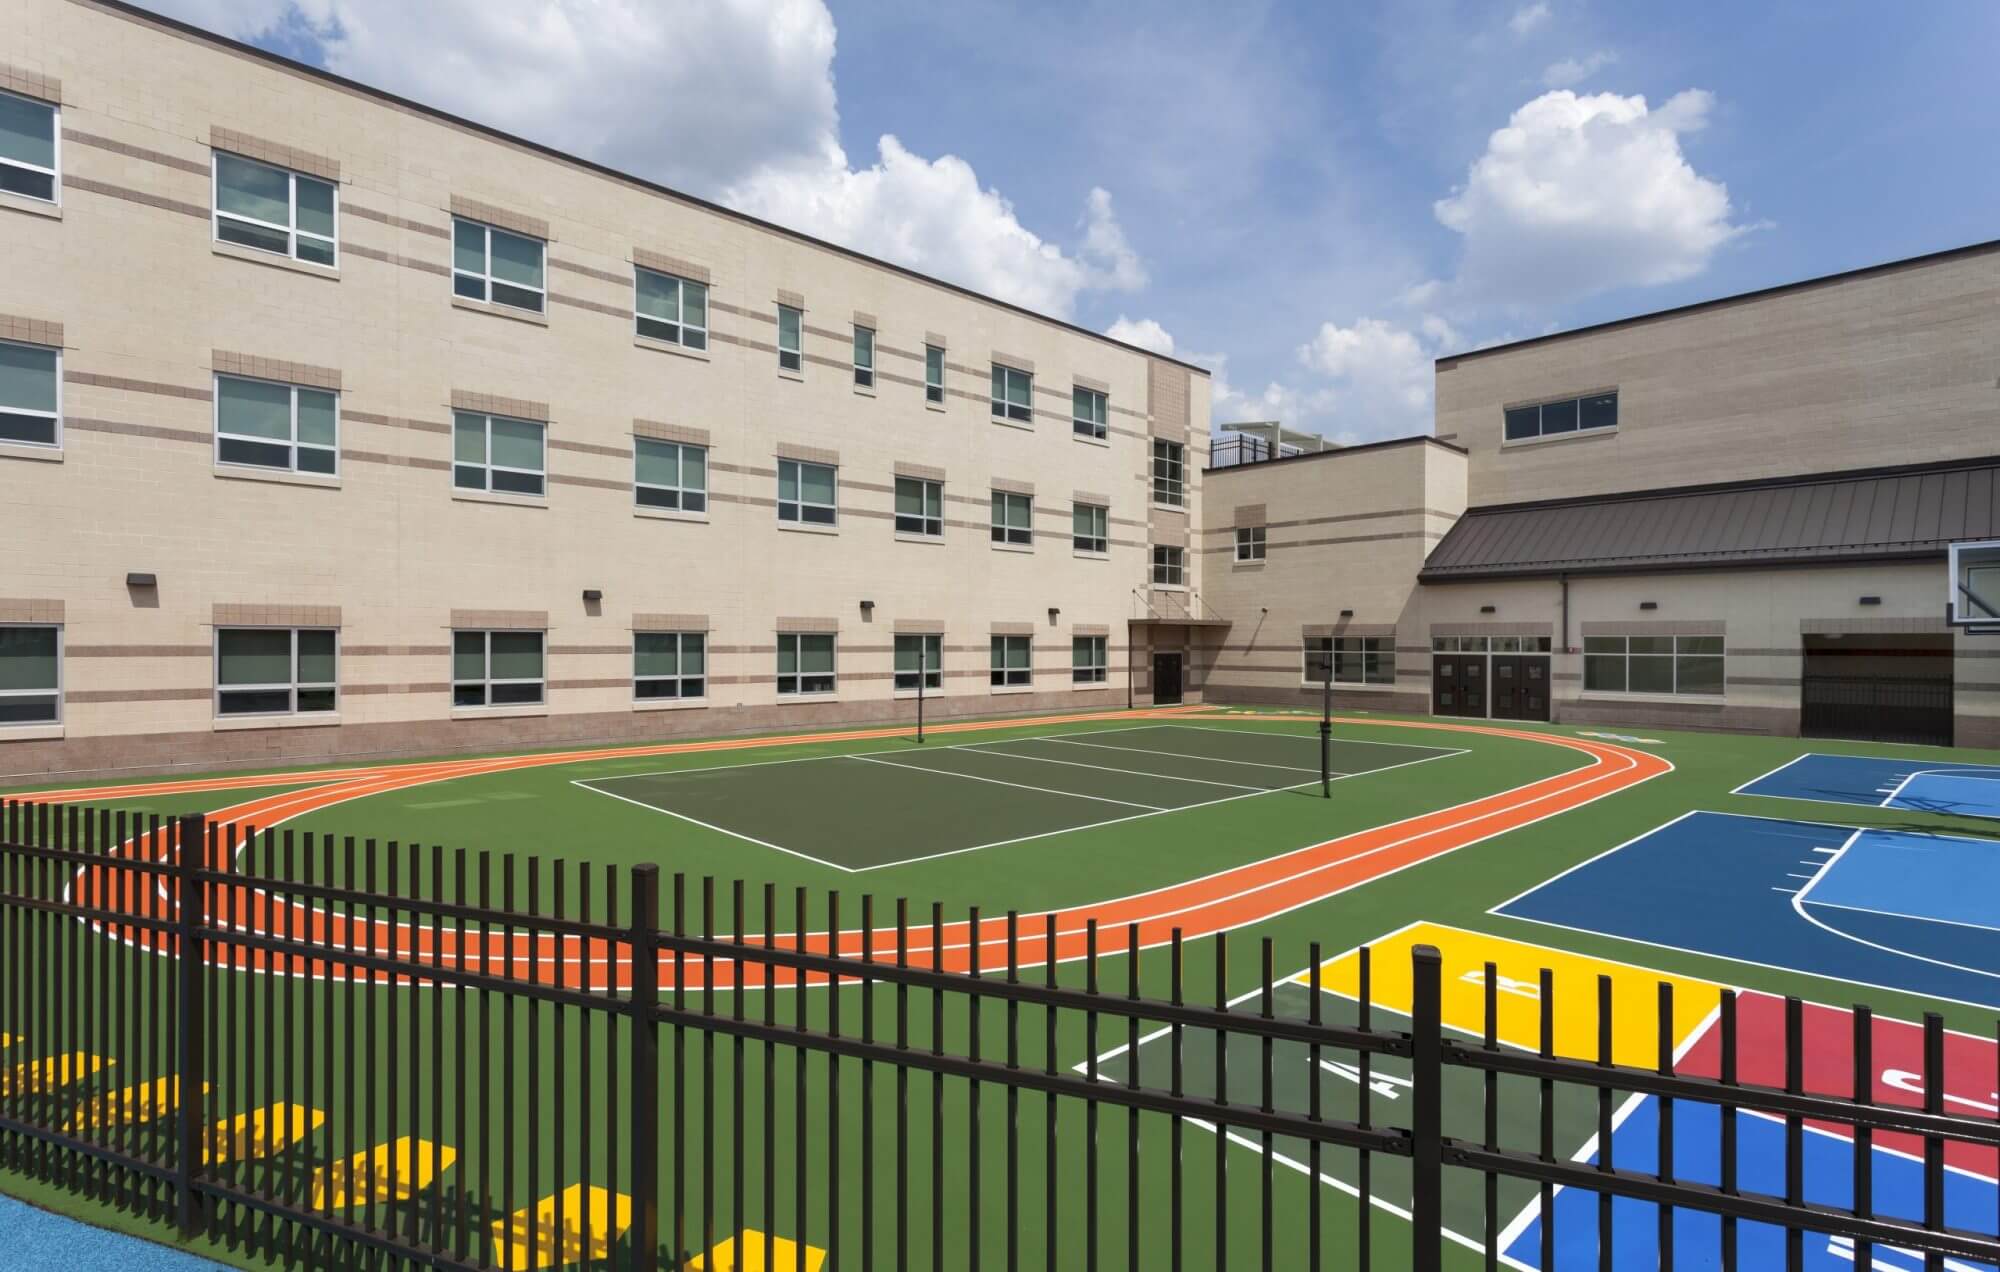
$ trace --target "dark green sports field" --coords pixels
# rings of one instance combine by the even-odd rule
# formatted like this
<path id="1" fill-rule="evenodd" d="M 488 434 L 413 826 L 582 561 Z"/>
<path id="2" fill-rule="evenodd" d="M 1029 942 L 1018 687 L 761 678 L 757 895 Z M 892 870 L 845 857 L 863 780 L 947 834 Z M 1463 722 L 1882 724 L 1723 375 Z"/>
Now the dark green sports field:
<path id="1" fill-rule="evenodd" d="M 1802 864 L 1766 877 L 1750 859 L 1772 827 L 1852 857 L 1869 832 L 1891 830 L 1978 847 L 2000 837 L 2000 823 L 1974 806 L 1842 792 L 1807 781 L 1736 793 L 1774 773 L 1845 772 L 1839 763 L 1799 757 L 1879 757 L 1882 773 L 2000 764 L 2000 753 L 1622 728 L 1504 724 L 1505 733 L 1450 730 L 1421 717 L 1351 718 L 1335 727 L 1330 798 L 1322 798 L 1316 719 L 1240 709 L 1162 718 L 1111 714 L 1064 724 L 1024 722 L 915 738 L 871 736 L 678 753 L 603 757 L 443 779 L 343 801 L 282 823 L 284 829 L 402 845 L 515 854 L 520 870 L 658 864 L 665 873 L 718 880 L 716 931 L 791 931 L 794 889 L 808 889 L 816 928 L 835 890 L 849 927 L 869 894 L 879 917 L 904 898 L 915 915 L 1039 913 L 1124 899 L 1480 799 L 1585 767 L 1588 755 L 1535 740 L 1535 735 L 1594 738 L 1670 761 L 1669 772 L 1232 930 L 1221 984 L 1211 936 L 1188 942 L 1180 989 L 1189 1000 L 1241 999 L 1255 1009 L 1270 980 L 1273 1012 L 1311 1013 L 1313 949 L 1320 951 L 1324 1018 L 1353 1021 L 1335 956 L 1422 923 L 1460 934 L 1469 952 L 1625 966 L 1636 982 L 1668 974 L 1691 985 L 1739 987 L 1912 1020 L 1939 1010 L 1950 1027 L 1991 1039 L 2000 999 L 1983 997 L 1984 953 L 1858 963 L 1821 936 L 1797 938 L 1798 958 L 1770 956 L 1723 920 L 1729 905 L 1778 905 L 1818 884 Z M 1274 1222 L 1287 1235 L 1280 1266 L 1301 1266 L 1308 1198 L 1321 1192 L 1324 1267 L 1354 1267 L 1353 1163 L 1329 1155 L 1319 1184 L 1301 1171 L 1302 1148 L 1279 1142 Z M 1106 1080 L 1155 1082 L 1167 1057 L 1158 1039 L 1091 1038 L 1066 1022 L 1049 1054 L 1035 1013 L 1023 1064 L 1073 1069 L 1095 1056 Z M 954 1128 L 944 1230 L 933 1233 L 927 1176 L 909 1211 L 913 1267 L 929 1266 L 934 1235 L 950 1267 L 967 1266 L 972 1239 L 963 1220 L 967 1149 Z M 1297 1107 L 1318 1087 L 1329 1116 L 1352 1116 L 1363 1087 L 1349 1059 L 1279 1053 L 1278 1099 Z M 1259 1142 L 1243 1137 L 1224 1146 L 1232 1181 L 1224 1256 L 1229 1266 L 1258 1266 Z M 1125 1268 L 1126 1114 L 1104 1112 L 1101 1267 Z M 97 806 L 165 815 L 225 809 L 307 784 L 276 771 L 268 785 L 109 800 Z M 159 1228 L 21 1172 L 0 1172 L 0 1189 L 53 1209 L 165 1239 Z M 704 1250 L 704 1208 L 727 1220 L 735 1199 L 728 1147 L 686 1179 L 690 1251 Z M 861 990 L 776 995 L 778 1018 L 823 1025 L 834 1004 L 851 1027 L 863 1008 Z M 1184 1078 L 1255 1102 L 1256 1056 L 1194 1063 Z M 1218 1160 L 1209 1130 L 1182 1126 L 1188 1196 L 1211 1198 Z M 1393 1209 L 1377 1209 L 1372 1226 L 1375 1268 L 1407 1267 L 1407 1231 Z M 1041 1158 L 1022 1162 L 1023 1223 L 1038 1225 L 1020 1265 L 1043 1266 Z M 356 1152 L 380 1132 L 331 1106 L 316 1154 Z M 523 1104 L 487 1109 L 459 1149 L 467 1174 L 502 1122 L 545 1116 Z M 884 1221 L 894 1212 L 884 1161 L 864 1161 L 850 1133 L 829 1166 L 880 1178 L 872 1199 Z M 1211 1266 L 1216 1218 L 1203 1200 L 1179 1236 L 1190 1268 Z M 1168 1134 L 1144 1114 L 1143 1201 L 1165 1180 Z M 690 1042 L 681 1092 L 727 1124 L 732 1097 L 707 1087 Z M 1081 1208 L 1065 1203 L 1057 1221 L 1058 1266 L 1085 1266 Z M 766 1226 L 823 1245 L 830 1217 L 816 1198 L 803 1220 L 783 1206 Z M 1147 997 L 1167 997 L 1174 973 L 1166 950 L 1141 954 L 1136 984 Z M 1445 1219 L 1463 1237 L 1480 1231 L 1476 1188 L 1454 1191 Z M 497 1021 L 475 1044 L 493 1056 L 526 1052 L 527 1038 Z M 1374 1117 L 1395 1120 L 1396 1072 L 1370 1073 Z M 984 1266 L 1007 1267 L 1005 1230 L 990 1219 L 977 1237 Z M 146 1077 L 143 1055 L 77 1089 L 78 1097 Z M 1133 977 L 1121 950 L 1107 949 L 1095 975 L 1122 992 Z M 231 1265 L 266 1266 L 224 1237 L 194 1247 Z M 993 1189 L 1005 1175 L 1002 1138 L 987 1134 L 979 1150 Z M 751 1227 L 759 1227 L 761 1155 L 745 1161 Z M 1041 1151 L 1042 1097 L 1021 1096 L 1020 1117 Z M 842 1253 L 857 1227 L 858 1186 L 842 1190 Z M 1170 1235 L 1149 1224 L 1143 1266 L 1162 1266 Z M 951 1127 L 965 1126 L 966 1094 L 954 1085 L 940 1100 Z M 938 1025 L 945 1046 L 963 1046 L 973 1022 L 950 1015 Z M 1619 910 L 1615 885 L 1638 877 L 1661 880 Z M 1470 1134 L 1471 1093 L 1447 1115 L 1447 1133 Z M 909 1133 L 929 1151 L 931 1105 L 926 1093 Z M 332 1002 L 422 993 L 338 988 Z M 1372 1185 L 1386 1207 L 1401 1205 L 1392 1170 Z M 1450 1266 L 1482 1265 L 1466 1241 L 1447 1247 Z M 1514 1188 L 1501 1196 L 1502 1223 L 1533 1199 Z M 580 1027 L 562 1044 L 538 1035 L 537 1053 L 586 1044 Z M 1076 1119 L 1057 1127 L 1066 1147 L 1081 1145 L 1085 1127 Z M 823 1096 L 812 1108 L 813 1153 L 822 1153 Z M 0 1069 L 30 1058 L 32 1040 L 0 1054 Z M 795 1113 L 786 1096 L 767 1115 L 790 1131 Z M 989 1047 L 1006 1032 L 997 1010 L 982 1026 Z M 1074 1161 L 1065 1159 L 1064 1198 L 1083 1185 Z M 839 1102 L 859 1099 L 861 1078 L 848 1069 Z M 1069 962 L 1058 979 L 1080 986 L 1089 972 Z M 775 885 L 779 913 L 762 914 L 764 885 Z M 765 993 L 749 989 L 743 1010 L 761 1016 Z M 928 1001 L 916 1003 L 912 1029 L 930 1024 Z M 753 1087 L 765 1061 L 745 1046 Z M 1268 979 L 1257 949 L 1268 938 L 1274 955 Z M 1373 1023 L 1397 1028 L 1391 1000 Z M 730 909 L 740 879 L 748 912 Z M 1589 1129 L 1590 1109 L 1563 1118 Z M 1213 1050 L 1191 1036 L 1187 1055 Z"/>

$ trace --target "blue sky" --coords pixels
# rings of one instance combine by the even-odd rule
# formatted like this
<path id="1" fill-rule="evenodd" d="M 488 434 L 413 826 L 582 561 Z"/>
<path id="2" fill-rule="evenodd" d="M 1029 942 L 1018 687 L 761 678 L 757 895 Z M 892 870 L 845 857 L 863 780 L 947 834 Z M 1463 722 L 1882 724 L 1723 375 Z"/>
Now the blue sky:
<path id="1" fill-rule="evenodd" d="M 1431 359 L 1440 354 L 2000 236 L 2000 3 L 1955 0 L 1906 5 L 1815 3 L 1628 5 L 1549 0 L 1470 3 L 1141 5 L 819 0 L 158 0 L 161 11 L 1213 367 L 1218 374 L 1217 420 L 1276 417 L 1350 441 L 1428 430 Z"/>

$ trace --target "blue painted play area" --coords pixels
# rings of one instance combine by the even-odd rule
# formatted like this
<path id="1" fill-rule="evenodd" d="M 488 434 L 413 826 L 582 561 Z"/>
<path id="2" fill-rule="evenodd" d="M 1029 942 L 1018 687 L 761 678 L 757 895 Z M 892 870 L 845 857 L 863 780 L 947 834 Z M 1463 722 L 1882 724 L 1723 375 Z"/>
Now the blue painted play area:
<path id="1" fill-rule="evenodd" d="M 1672 1144 L 1676 1175 L 1682 1179 L 1720 1185 L 1722 1112 L 1714 1105 L 1682 1103 L 1674 1107 Z M 1786 1182 L 1785 1126 L 1781 1121 L 1755 1113 L 1737 1117 L 1738 1186 L 1748 1190 L 1783 1196 Z M 1801 1137 L 1804 1197 L 1810 1202 L 1848 1210 L 1853 1194 L 1853 1142 L 1840 1136 L 1809 1129 Z M 1598 1195 L 1562 1189 L 1554 1200 L 1554 1270 L 1598 1268 Z M 1872 1193 L 1876 1214 L 1921 1221 L 1923 1213 L 1923 1165 L 1918 1159 L 1877 1148 L 1872 1149 Z M 1657 1206 L 1619 1198 L 1613 1202 L 1613 1267 L 1634 1268 L 1660 1266 Z M 1957 1170 L 1945 1171 L 1945 1223 L 1970 1231 L 1994 1232 L 2000 1191 L 1992 1180 Z M 1651 1096 L 1640 1099 L 1612 1133 L 1612 1165 L 1650 1172 L 1658 1161 L 1660 1118 L 1659 1102 Z M 1710 1268 L 1720 1266 L 1721 1218 L 1679 1209 L 1674 1213 L 1673 1240 L 1676 1266 Z M 1787 1266 L 1783 1231 L 1768 1225 L 1743 1221 L 1738 1226 L 1738 1266 L 1749 1270 Z M 1510 1227 L 1503 1251 L 1517 1267 L 1540 1269 L 1544 1216 L 1532 1212 Z M 1857 1265 L 1853 1243 L 1816 1234 L 1803 1235 L 1803 1268 L 1853 1270 Z M 1923 1256 L 1879 1245 L 1871 1252 L 1874 1272 L 1922 1272 Z M 1991 1268 L 1986 1264 L 1951 1259 L 1944 1266 L 1957 1272 Z"/>
<path id="2" fill-rule="evenodd" d="M 2000 1008 L 2000 839 L 1872 829 L 1698 811 L 1683 816 L 1550 880 L 1493 910 L 1493 914 L 1983 1007 Z"/>
<path id="3" fill-rule="evenodd" d="M 1876 756 L 1813 754 L 1807 754 L 1738 788 L 1734 793 L 1922 812 L 2000 819 L 2000 765 L 1954 764 Z"/>

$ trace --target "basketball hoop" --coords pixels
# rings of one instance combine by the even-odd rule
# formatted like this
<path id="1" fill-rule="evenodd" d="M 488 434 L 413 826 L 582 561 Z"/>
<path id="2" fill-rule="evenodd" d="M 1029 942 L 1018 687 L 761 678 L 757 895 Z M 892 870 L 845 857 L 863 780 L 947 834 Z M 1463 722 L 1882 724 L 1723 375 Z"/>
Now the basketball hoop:
<path id="1" fill-rule="evenodd" d="M 1948 550 L 1948 592 L 1946 606 L 1946 622 L 1970 635 L 2000 635 L 2000 540 L 1952 542 Z"/>

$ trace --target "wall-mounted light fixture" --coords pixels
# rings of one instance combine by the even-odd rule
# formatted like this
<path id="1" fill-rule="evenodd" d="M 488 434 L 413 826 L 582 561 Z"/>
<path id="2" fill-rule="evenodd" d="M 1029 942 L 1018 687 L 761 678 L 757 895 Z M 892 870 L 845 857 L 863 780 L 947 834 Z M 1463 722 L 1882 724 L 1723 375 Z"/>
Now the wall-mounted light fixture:
<path id="1" fill-rule="evenodd" d="M 865 614 L 871 613 L 875 607 L 875 601 L 868 599 L 864 599 L 860 601 L 860 609 Z"/>
<path id="2" fill-rule="evenodd" d="M 1355 612 L 1351 609 L 1342 609 L 1339 613 L 1340 618 L 1352 618 Z"/>
<path id="3" fill-rule="evenodd" d="M 585 603 L 597 603 L 602 601 L 603 595 L 601 589 L 584 589 L 582 592 L 582 598 Z"/>
<path id="4" fill-rule="evenodd" d="M 1492 614 L 1497 612 L 1497 605 L 1488 604 L 1480 607 L 1481 614 Z"/>
<path id="5" fill-rule="evenodd" d="M 1879 606 L 1882 602 L 1882 598 L 1878 595 L 1864 595 L 1859 598 L 1859 604 L 1866 606 Z"/>
<path id="6" fill-rule="evenodd" d="M 150 572 L 128 572 L 125 581 L 127 586 L 131 588 L 150 589 L 157 587 L 157 575 Z"/>
<path id="7" fill-rule="evenodd" d="M 1055 623 L 1059 617 L 1060 611 L 1059 607 L 1052 606 L 1047 609 L 1048 618 L 1051 624 Z"/>
<path id="8" fill-rule="evenodd" d="M 1640 602 L 1638 608 L 1643 611 L 1652 611 L 1658 609 L 1658 603 L 1655 601 L 1648 600 Z"/>

